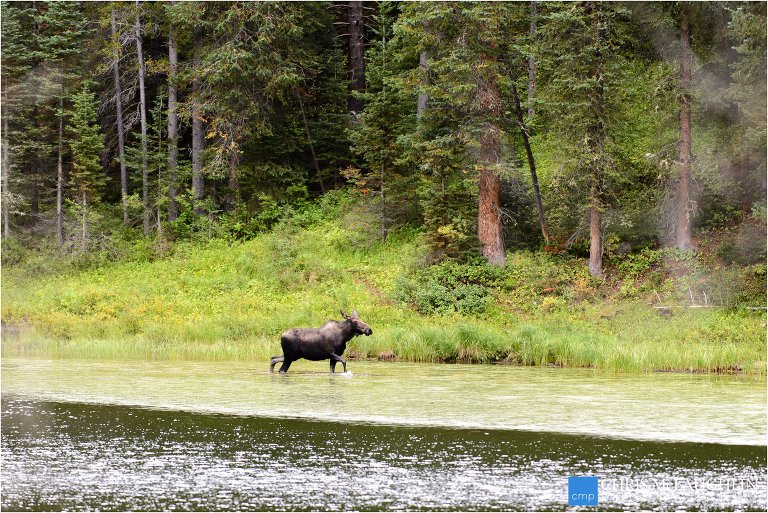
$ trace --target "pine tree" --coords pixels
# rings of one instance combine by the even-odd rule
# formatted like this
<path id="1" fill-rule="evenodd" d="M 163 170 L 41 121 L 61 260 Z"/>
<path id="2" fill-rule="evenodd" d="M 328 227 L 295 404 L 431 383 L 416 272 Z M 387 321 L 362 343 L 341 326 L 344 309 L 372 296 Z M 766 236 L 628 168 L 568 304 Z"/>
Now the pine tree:
<path id="1" fill-rule="evenodd" d="M 382 2 L 377 13 L 372 16 L 367 30 L 371 37 L 366 54 L 366 92 L 361 97 L 366 106 L 359 123 L 349 129 L 354 151 L 363 157 L 365 164 L 365 177 L 360 183 L 365 190 L 376 189 L 380 237 L 386 240 L 390 224 L 398 211 L 404 212 L 403 187 L 407 182 L 407 170 L 398 162 L 404 150 L 398 139 L 412 129 L 413 113 L 413 103 L 409 95 L 405 95 L 392 78 L 399 67 L 396 44 L 393 38 L 393 25 L 397 17 L 398 4 L 393 2 Z"/>
<path id="2" fill-rule="evenodd" d="M 81 241 L 83 253 L 87 250 L 88 242 L 88 206 L 96 204 L 100 200 L 105 181 L 100 162 L 100 156 L 104 149 L 104 141 L 97 119 L 97 108 L 98 104 L 94 93 L 90 91 L 87 83 L 72 98 L 73 105 L 72 110 L 70 132 L 70 148 L 72 156 L 72 170 L 70 179 L 75 198 L 80 201 L 81 217 Z"/>
<path id="3" fill-rule="evenodd" d="M 493 265 L 502 265 L 505 261 L 500 192 L 500 174 L 505 166 L 503 143 L 506 136 L 502 126 L 503 101 L 502 90 L 508 86 L 508 75 L 500 58 L 505 45 L 510 9 L 515 8 L 509 4 L 476 2 L 458 3 L 447 2 L 410 4 L 406 5 L 398 30 L 411 41 L 419 52 L 428 52 L 430 83 L 427 89 L 430 105 L 421 119 L 422 133 L 435 129 L 445 137 L 448 129 L 456 150 L 464 154 L 465 165 L 473 169 L 478 189 L 476 236 L 483 256 Z"/>
<path id="4" fill-rule="evenodd" d="M 729 63 L 733 79 L 726 90 L 726 97 L 735 103 L 738 114 L 736 121 L 730 128 L 732 132 L 734 164 L 736 168 L 744 170 L 741 180 L 745 198 L 748 202 L 752 202 L 759 210 L 765 204 L 767 164 L 766 159 L 766 99 L 768 95 L 766 91 L 766 3 L 755 2 L 739 5 L 733 12 L 726 32 L 738 57 Z"/>
<path id="5" fill-rule="evenodd" d="M 617 128 L 616 116 L 621 108 L 615 95 L 610 95 L 605 91 L 618 91 L 623 79 L 622 55 L 620 49 L 627 13 L 617 4 L 585 2 L 579 3 L 549 5 L 549 11 L 543 16 L 544 22 L 539 27 L 540 38 L 538 69 L 547 73 L 546 87 L 540 87 L 539 112 L 546 117 L 545 122 L 561 143 L 563 149 L 562 158 L 567 164 L 568 180 L 579 183 L 578 189 L 581 203 L 588 205 L 586 215 L 589 228 L 589 272 L 596 277 L 603 277 L 603 237 L 605 228 L 603 213 L 606 207 L 609 185 L 615 169 L 615 156 L 612 150 L 612 137 Z"/>
<path id="6" fill-rule="evenodd" d="M 65 103 L 69 88 L 75 88 L 80 80 L 84 63 L 81 56 L 83 43 L 94 32 L 87 28 L 88 20 L 79 4 L 65 2 L 52 2 L 47 5 L 47 9 L 38 19 L 42 27 L 39 38 L 39 45 L 45 64 L 48 69 L 45 75 L 45 86 L 57 100 L 58 105 L 55 111 L 57 122 L 56 150 L 57 154 L 56 201 L 56 231 L 57 241 L 60 247 L 64 244 L 63 219 L 63 205 L 65 180 L 64 173 L 64 129 L 66 112 Z"/>
<path id="7" fill-rule="evenodd" d="M 348 102 L 349 110 L 354 116 L 359 116 L 363 110 L 362 94 L 366 87 L 366 67 L 365 52 L 366 30 L 366 16 L 364 10 L 364 2 L 357 0 L 348 0 L 347 5 L 348 35 L 348 55 L 350 82 L 349 86 L 350 94 Z"/>
<path id="8" fill-rule="evenodd" d="M 10 226 L 12 213 L 19 202 L 19 194 L 12 192 L 12 172 L 22 169 L 24 153 L 22 140 L 28 132 L 27 128 L 30 110 L 29 105 L 33 100 L 29 85 L 28 74 L 34 64 L 35 59 L 33 53 L 32 26 L 35 13 L 34 9 L 17 3 L 2 2 L 0 6 L 2 19 L 0 26 L 2 33 L 2 159 L 0 165 L 2 172 L 2 233 L 4 240 L 11 236 Z"/>

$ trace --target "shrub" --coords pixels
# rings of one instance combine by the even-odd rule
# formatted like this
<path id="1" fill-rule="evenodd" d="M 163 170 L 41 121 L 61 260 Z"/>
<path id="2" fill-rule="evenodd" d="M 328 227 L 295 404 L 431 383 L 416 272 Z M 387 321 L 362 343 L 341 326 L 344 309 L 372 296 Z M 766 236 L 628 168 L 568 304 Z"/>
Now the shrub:
<path id="1" fill-rule="evenodd" d="M 643 275 L 652 269 L 658 267 L 662 262 L 663 251 L 659 250 L 654 250 L 649 248 L 645 248 L 638 253 L 631 253 L 616 261 L 615 266 L 620 278 L 635 278 Z"/>
<path id="2" fill-rule="evenodd" d="M 396 281 L 395 297 L 400 301 L 409 304 L 422 314 L 447 314 L 455 312 L 465 314 L 478 314 L 484 312 L 492 298 L 493 290 L 503 283 L 505 272 L 504 268 L 489 266 L 481 259 L 473 259 L 465 263 L 447 261 L 415 272 L 410 276 L 402 277 Z"/>

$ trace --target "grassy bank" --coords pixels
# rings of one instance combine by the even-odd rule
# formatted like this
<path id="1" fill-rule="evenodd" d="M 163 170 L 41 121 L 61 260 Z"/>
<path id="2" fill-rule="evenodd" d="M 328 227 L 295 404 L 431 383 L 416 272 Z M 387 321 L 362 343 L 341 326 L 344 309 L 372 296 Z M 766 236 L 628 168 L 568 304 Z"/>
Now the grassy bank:
<path id="1" fill-rule="evenodd" d="M 441 294 L 453 293 L 435 281 L 419 282 L 412 269 L 419 267 L 423 252 L 416 231 L 395 232 L 383 243 L 330 218 L 305 226 L 285 222 L 277 229 L 246 242 L 215 241 L 204 245 L 177 244 L 169 255 L 150 261 L 122 262 L 79 271 L 49 272 L 40 267 L 21 266 L 4 269 L 2 318 L 6 328 L 1 354 L 113 358 L 226 360 L 250 359 L 267 362 L 269 356 L 280 353 L 279 334 L 290 326 L 317 326 L 329 318 L 339 318 L 338 309 L 355 310 L 374 328 L 374 336 L 355 338 L 349 349 L 350 357 L 439 362 L 503 362 L 512 364 L 587 367 L 617 371 L 685 370 L 765 372 L 765 312 L 722 308 L 675 308 L 661 312 L 649 306 L 649 298 L 659 298 L 674 304 L 679 299 L 668 284 L 650 285 L 634 277 L 598 285 L 589 279 L 579 258 L 524 252 L 512 254 L 508 265 L 484 288 L 473 284 L 459 300 L 470 306 L 464 312 L 439 301 Z"/>

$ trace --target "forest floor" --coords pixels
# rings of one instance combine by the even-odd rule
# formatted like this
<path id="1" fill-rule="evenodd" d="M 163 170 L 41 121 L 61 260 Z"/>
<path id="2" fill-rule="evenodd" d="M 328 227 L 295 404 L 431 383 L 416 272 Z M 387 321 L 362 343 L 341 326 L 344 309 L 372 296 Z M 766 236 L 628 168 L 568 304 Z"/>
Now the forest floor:
<path id="1" fill-rule="evenodd" d="M 584 257 L 540 251 L 510 252 L 506 267 L 471 282 L 479 267 L 443 266 L 427 268 L 423 240 L 417 230 L 398 229 L 383 242 L 338 219 L 323 219 L 309 223 L 283 222 L 275 229 L 246 241 L 178 242 L 164 249 L 165 255 L 85 266 L 58 262 L 43 254 L 3 268 L 2 309 L 3 335 L 2 354 L 59 357 L 268 361 L 271 355 L 280 354 L 279 336 L 286 328 L 319 326 L 329 318 L 340 319 L 339 309 L 354 310 L 375 330 L 373 336 L 353 338 L 347 353 L 348 357 L 423 362 L 459 362 L 595 368 L 610 371 L 656 371 L 766 373 L 765 265 L 705 267 L 696 263 L 706 257 L 649 251 L 615 261 L 605 282 L 590 278 Z"/>

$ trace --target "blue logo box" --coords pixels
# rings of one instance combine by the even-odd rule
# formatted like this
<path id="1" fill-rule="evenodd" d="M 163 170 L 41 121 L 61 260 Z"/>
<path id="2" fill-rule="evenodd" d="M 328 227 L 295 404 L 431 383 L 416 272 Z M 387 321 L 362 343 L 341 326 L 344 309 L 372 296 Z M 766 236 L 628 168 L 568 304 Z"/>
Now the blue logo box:
<path id="1" fill-rule="evenodd" d="M 587 476 L 583 477 L 568 477 L 568 506 L 598 506 L 598 477 Z"/>

